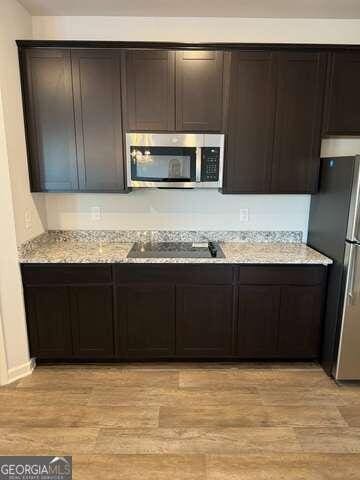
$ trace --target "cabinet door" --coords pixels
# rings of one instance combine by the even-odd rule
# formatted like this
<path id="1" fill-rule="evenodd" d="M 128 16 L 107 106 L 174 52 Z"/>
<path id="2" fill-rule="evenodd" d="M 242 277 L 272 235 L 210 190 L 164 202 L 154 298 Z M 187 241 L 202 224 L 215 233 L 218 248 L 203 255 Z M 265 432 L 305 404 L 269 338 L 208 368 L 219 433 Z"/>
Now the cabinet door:
<path id="1" fill-rule="evenodd" d="M 223 52 L 209 51 L 178 51 L 176 54 L 176 130 L 181 131 L 222 131 L 223 106 Z"/>
<path id="2" fill-rule="evenodd" d="M 114 356 L 114 337 L 113 314 L 113 298 L 111 286 L 82 286 L 80 287 L 70 287 L 71 299 L 71 317 L 73 333 L 74 353 L 74 357 L 84 357 L 93 358 L 110 357 Z"/>
<path id="3" fill-rule="evenodd" d="M 229 101 L 224 184 L 224 193 L 260 193 L 269 192 L 270 188 L 274 127 L 275 99 L 274 53 L 269 52 L 233 52 L 231 59 L 231 71 Z"/>
<path id="4" fill-rule="evenodd" d="M 175 323 L 175 287 L 156 284 L 151 285 L 137 284 L 139 285 L 124 286 L 118 287 L 118 323 L 120 335 L 120 341 L 121 349 L 126 357 L 134 357 L 143 358 L 172 356 L 175 351 L 174 345 L 175 341 L 174 331 Z"/>
<path id="5" fill-rule="evenodd" d="M 278 55 L 278 73 L 276 118 L 271 189 L 273 193 L 311 193 L 317 191 L 320 159 L 321 129 L 321 122 L 325 73 L 325 55 L 309 52 L 283 52 Z"/>
<path id="6" fill-rule="evenodd" d="M 27 324 L 30 343 L 30 355 L 42 358 L 62 358 L 72 356 L 72 347 L 69 300 L 67 287 L 52 287 L 40 286 L 38 287 L 26 287 L 25 292 L 27 311 Z"/>
<path id="7" fill-rule="evenodd" d="M 32 191 L 74 191 L 78 189 L 78 178 L 75 139 L 74 112 L 72 86 L 70 51 L 65 49 L 40 49 L 35 48 L 25 50 L 22 58 L 23 72 L 23 95 L 27 132 L 28 157 Z"/>
<path id="8" fill-rule="evenodd" d="M 194 285 L 188 286 L 177 286 L 176 291 L 176 352 L 177 356 L 186 357 L 222 357 L 232 355 L 233 324 L 232 311 L 232 286 Z"/>
<path id="9" fill-rule="evenodd" d="M 122 143 L 120 53 L 103 50 L 73 50 L 72 58 L 75 110 L 77 145 L 79 168 L 80 190 L 87 191 L 103 192 L 124 190 L 124 177 Z"/>
<path id="10" fill-rule="evenodd" d="M 285 358 L 319 358 L 321 323 L 322 301 L 322 286 L 290 286 L 281 288 L 281 300 L 278 347 L 279 355 Z"/>
<path id="11" fill-rule="evenodd" d="M 127 51 L 125 59 L 126 69 L 125 115 L 128 130 L 137 131 L 173 131 L 175 127 L 175 87 L 174 68 L 175 64 L 174 53 L 166 50 L 155 50 L 135 51 Z"/>
<path id="12" fill-rule="evenodd" d="M 328 135 L 360 135 L 360 92 L 359 88 L 360 82 L 360 53 L 340 52 L 336 52 L 331 54 L 326 100 L 326 109 L 324 121 L 324 133 Z"/>
<path id="13" fill-rule="evenodd" d="M 280 287 L 266 286 L 241 286 L 238 291 L 238 322 L 237 355 L 246 358 L 263 358 L 277 356 L 277 347 L 279 316 L 280 300 Z"/>

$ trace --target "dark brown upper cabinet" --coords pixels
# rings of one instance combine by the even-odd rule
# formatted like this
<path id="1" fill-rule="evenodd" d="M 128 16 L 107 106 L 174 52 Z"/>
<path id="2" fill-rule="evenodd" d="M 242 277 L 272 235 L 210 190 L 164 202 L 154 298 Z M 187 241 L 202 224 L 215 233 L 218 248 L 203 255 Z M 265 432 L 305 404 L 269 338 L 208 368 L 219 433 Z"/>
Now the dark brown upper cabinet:
<path id="1" fill-rule="evenodd" d="M 320 157 L 321 121 L 325 75 L 326 55 L 314 52 L 273 52 L 269 51 L 247 52 L 232 53 L 227 133 L 224 185 L 224 193 L 309 193 L 316 192 Z"/>
<path id="2" fill-rule="evenodd" d="M 231 69 L 231 87 L 229 95 L 228 123 L 226 144 L 224 181 L 226 193 L 265 193 L 269 191 L 271 178 L 271 165 L 274 130 L 275 102 L 275 73 L 274 54 L 270 52 L 243 52 L 239 51 L 232 54 Z"/>
<path id="3" fill-rule="evenodd" d="M 175 79 L 174 75 L 175 63 L 175 53 L 167 50 L 135 50 L 125 52 L 126 89 L 124 93 L 127 124 L 127 129 L 134 131 L 170 131 L 175 129 Z"/>
<path id="4" fill-rule="evenodd" d="M 292 49 L 277 51 L 267 48 L 249 51 L 177 50 L 157 49 L 153 46 L 147 50 L 104 48 L 49 48 L 29 47 L 21 49 L 22 80 L 30 175 L 32 191 L 125 192 L 123 141 L 125 131 L 226 132 L 223 193 L 313 193 L 317 191 L 326 66 L 326 61 L 330 57 L 325 134 L 360 134 L 360 128 L 357 123 L 360 109 L 360 97 L 356 91 L 360 78 L 360 54 L 340 51 L 331 54 L 310 50 Z"/>
<path id="5" fill-rule="evenodd" d="M 320 161 L 321 129 L 326 63 L 326 56 L 320 53 L 306 52 L 285 52 L 278 55 L 278 66 L 277 97 L 272 169 L 271 193 L 313 193 L 317 191 Z"/>
<path id="6" fill-rule="evenodd" d="M 22 55 L 22 76 L 24 107 L 27 131 L 27 141 L 31 187 L 31 191 L 75 191 L 79 187 L 76 150 L 71 67 L 71 55 L 69 49 L 26 49 Z"/>
<path id="7" fill-rule="evenodd" d="M 124 106 L 127 130 L 134 131 L 221 131 L 223 120 L 223 98 L 224 56 L 223 52 L 211 51 L 199 51 L 135 50 L 125 52 L 125 63 L 126 89 L 124 93 Z"/>
<path id="8" fill-rule="evenodd" d="M 176 131 L 221 131 L 222 127 L 223 111 L 223 82 L 224 70 L 223 66 L 224 56 L 223 52 L 213 51 L 176 51 Z"/>
<path id="9" fill-rule="evenodd" d="M 360 135 L 360 53 L 356 52 L 335 52 L 330 55 L 326 102 L 323 133 L 328 136 L 335 135 Z"/>
<path id="10" fill-rule="evenodd" d="M 49 49 L 30 48 L 22 52 L 22 76 L 24 107 L 27 130 L 28 157 L 32 191 L 68 191 L 117 192 L 124 191 L 124 176 L 122 140 L 120 53 L 115 50 L 69 49 Z"/>
<path id="11" fill-rule="evenodd" d="M 120 53 L 112 50 L 105 51 L 84 49 L 84 50 L 72 50 L 72 61 L 77 149 L 77 154 L 79 169 L 79 187 L 81 191 L 107 192 L 124 190 L 124 169 L 123 164 L 120 67 Z"/>

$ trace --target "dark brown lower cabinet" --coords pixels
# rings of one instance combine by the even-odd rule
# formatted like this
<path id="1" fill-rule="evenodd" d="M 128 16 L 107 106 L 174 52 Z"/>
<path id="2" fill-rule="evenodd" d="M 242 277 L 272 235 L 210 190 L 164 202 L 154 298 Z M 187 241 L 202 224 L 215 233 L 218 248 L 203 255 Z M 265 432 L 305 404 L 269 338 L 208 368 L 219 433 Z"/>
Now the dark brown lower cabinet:
<path id="1" fill-rule="evenodd" d="M 81 286 L 81 287 L 70 287 L 71 307 L 71 321 L 73 333 L 73 353 L 75 357 L 99 358 L 100 357 L 113 357 L 115 353 L 114 346 L 113 304 L 112 286 Z"/>
<path id="2" fill-rule="evenodd" d="M 261 357 L 262 358 L 275 355 L 277 350 L 277 344 L 279 317 L 280 297 L 280 287 L 274 286 L 240 286 L 238 292 L 238 325 L 237 348 L 237 354 L 244 357 L 251 358 Z"/>
<path id="3" fill-rule="evenodd" d="M 167 357 L 175 355 L 175 287 L 171 285 L 161 285 L 156 284 L 152 285 L 136 284 L 137 285 L 120 286 L 117 290 L 118 314 L 118 320 L 120 339 L 120 347 L 121 353 L 127 357 L 149 358 L 152 357 Z"/>
<path id="4" fill-rule="evenodd" d="M 279 320 L 278 352 L 282 356 L 290 358 L 302 358 L 315 357 L 319 356 L 321 328 L 322 286 L 288 286 L 281 289 L 281 306 Z"/>
<path id="5" fill-rule="evenodd" d="M 320 357 L 322 307 L 325 288 L 326 268 L 322 266 L 262 265 L 139 265 L 56 265 L 22 265 L 22 271 L 26 303 L 31 355 L 40 359 L 50 360 L 141 359 L 221 359 L 314 359 Z"/>
<path id="6" fill-rule="evenodd" d="M 30 351 L 32 356 L 45 359 L 52 358 L 87 358 L 92 359 L 107 357 L 114 357 L 115 352 L 114 347 L 113 303 L 112 286 L 46 286 L 40 285 L 27 287 L 25 290 L 27 310 L 27 321 L 30 343 Z"/>
<path id="7" fill-rule="evenodd" d="M 238 327 L 237 356 L 244 358 L 280 358 L 297 359 L 318 358 L 320 351 L 321 318 L 323 285 L 307 286 L 254 286 L 240 286 L 238 298 Z"/>
<path id="8" fill-rule="evenodd" d="M 72 342 L 68 288 L 61 286 L 34 286 L 25 288 L 25 295 L 27 310 L 27 326 L 29 335 L 30 351 L 32 356 L 41 357 L 67 357 L 72 355 Z"/>
<path id="9" fill-rule="evenodd" d="M 187 357 L 223 357 L 232 355 L 233 324 L 232 311 L 233 295 L 232 286 L 224 285 L 189 285 L 187 286 L 178 286 L 176 294 L 176 352 L 178 356 Z"/>

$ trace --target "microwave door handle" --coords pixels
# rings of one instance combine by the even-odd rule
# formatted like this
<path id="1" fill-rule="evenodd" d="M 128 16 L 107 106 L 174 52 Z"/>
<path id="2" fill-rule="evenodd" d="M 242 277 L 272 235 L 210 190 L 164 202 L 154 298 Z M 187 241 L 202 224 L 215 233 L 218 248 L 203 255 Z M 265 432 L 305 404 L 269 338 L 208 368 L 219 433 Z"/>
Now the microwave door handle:
<path id="1" fill-rule="evenodd" d="M 201 147 L 197 147 L 196 150 L 196 182 L 199 183 L 201 182 L 201 156 L 202 152 Z"/>

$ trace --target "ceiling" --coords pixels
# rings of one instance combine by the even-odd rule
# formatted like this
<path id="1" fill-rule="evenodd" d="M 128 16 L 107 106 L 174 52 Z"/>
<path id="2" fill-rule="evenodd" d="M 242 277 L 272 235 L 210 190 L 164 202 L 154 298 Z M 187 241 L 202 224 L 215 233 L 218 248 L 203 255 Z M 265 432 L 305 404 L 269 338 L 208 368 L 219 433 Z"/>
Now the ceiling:
<path id="1" fill-rule="evenodd" d="M 18 0 L 33 16 L 133 16 L 190 17 L 231 17 L 302 18 L 337 18 L 341 19 L 360 18 L 360 0 L 198 0 L 192 1 L 184 0 L 45 0 Z"/>

